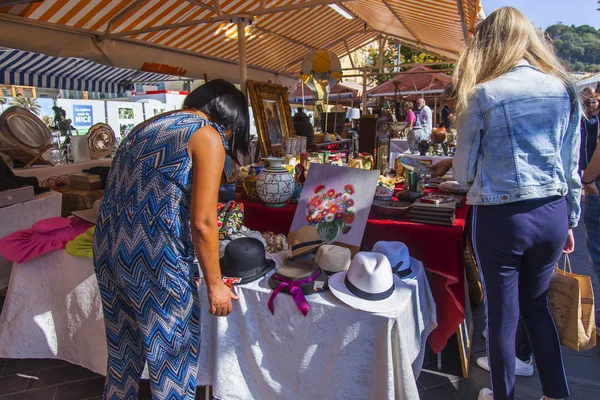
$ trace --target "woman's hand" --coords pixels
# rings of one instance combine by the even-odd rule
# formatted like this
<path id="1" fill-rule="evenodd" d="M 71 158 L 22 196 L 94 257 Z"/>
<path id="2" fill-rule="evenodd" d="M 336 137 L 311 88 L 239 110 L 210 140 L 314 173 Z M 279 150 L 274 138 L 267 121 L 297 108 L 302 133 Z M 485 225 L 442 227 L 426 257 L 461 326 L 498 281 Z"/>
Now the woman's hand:
<path id="1" fill-rule="evenodd" d="M 239 297 L 233 293 L 231 289 L 221 281 L 208 287 L 208 291 L 209 313 L 212 315 L 224 317 L 232 312 L 232 300 L 239 300 Z"/>
<path id="2" fill-rule="evenodd" d="M 441 177 L 445 175 L 452 167 L 452 159 L 447 159 L 449 160 L 443 160 L 438 162 L 431 167 L 435 170 L 434 177 Z"/>
<path id="3" fill-rule="evenodd" d="M 585 194 L 592 195 L 596 195 L 600 194 L 600 190 L 599 190 L 597 185 L 596 182 L 592 182 L 594 183 L 587 184 L 583 184 L 583 187 L 585 191 Z"/>
<path id="4" fill-rule="evenodd" d="M 563 250 L 563 254 L 570 254 L 574 252 L 575 246 L 575 241 L 572 229 L 569 229 L 567 239 Z"/>

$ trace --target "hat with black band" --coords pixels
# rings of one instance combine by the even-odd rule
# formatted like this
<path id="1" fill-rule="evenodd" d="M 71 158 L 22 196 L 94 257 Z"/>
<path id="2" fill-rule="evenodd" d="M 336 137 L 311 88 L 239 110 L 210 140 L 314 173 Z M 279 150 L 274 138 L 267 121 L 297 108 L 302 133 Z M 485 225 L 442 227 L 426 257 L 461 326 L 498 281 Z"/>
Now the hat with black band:
<path id="1" fill-rule="evenodd" d="M 292 252 L 291 258 L 293 260 L 304 255 L 316 252 L 320 246 L 322 246 L 325 242 L 320 236 L 317 230 L 314 226 L 303 226 L 297 230 L 289 233 L 287 239 L 287 240 Z"/>
<path id="2" fill-rule="evenodd" d="M 232 241 L 225 247 L 224 254 L 220 261 L 221 273 L 224 278 L 234 278 L 234 282 L 241 284 L 248 283 L 257 280 L 275 267 L 275 261 L 267 259 L 264 245 L 261 241 L 253 238 L 240 238 Z"/>
<path id="3" fill-rule="evenodd" d="M 358 252 L 352 261 L 348 270 L 334 274 L 329 279 L 329 287 L 333 295 L 346 304 L 356 309 L 370 312 L 385 313 L 402 309 L 411 298 L 411 288 L 393 273 L 388 258 L 381 253 L 363 252 Z"/>

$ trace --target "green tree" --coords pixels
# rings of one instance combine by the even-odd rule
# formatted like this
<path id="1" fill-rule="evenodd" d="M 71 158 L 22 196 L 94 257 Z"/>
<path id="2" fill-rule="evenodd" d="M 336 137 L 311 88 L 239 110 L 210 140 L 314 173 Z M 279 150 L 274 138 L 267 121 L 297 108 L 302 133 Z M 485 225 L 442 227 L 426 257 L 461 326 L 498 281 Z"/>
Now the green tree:
<path id="1" fill-rule="evenodd" d="M 444 60 L 434 55 L 411 49 L 405 46 L 401 46 L 400 58 L 401 64 L 410 64 L 434 62 L 440 62 Z M 388 44 L 385 49 L 382 58 L 382 65 L 394 65 L 398 64 L 398 50 L 396 44 Z M 383 75 L 377 75 L 369 78 L 369 85 L 378 85 L 392 78 L 396 69 L 392 67 L 384 67 L 382 72 L 387 73 Z M 379 57 L 379 48 L 371 48 L 368 53 L 367 66 L 375 66 Z M 454 64 L 444 64 L 429 66 L 433 69 L 449 69 L 454 68 Z M 408 66 L 399 68 L 400 72 L 408 70 L 413 67 Z"/>
<path id="2" fill-rule="evenodd" d="M 10 106 L 16 106 L 24 108 L 30 111 L 36 115 L 39 115 L 41 111 L 41 107 L 36 98 L 30 98 L 21 96 L 17 96 L 19 97 L 12 98 L 9 103 Z"/>
<path id="3" fill-rule="evenodd" d="M 594 72 L 597 70 L 597 65 L 600 64 L 600 31 L 589 25 L 584 25 L 576 27 L 564 25 L 559 23 L 546 28 L 546 32 L 553 41 L 555 49 L 557 54 L 570 69 L 579 71 Z"/>

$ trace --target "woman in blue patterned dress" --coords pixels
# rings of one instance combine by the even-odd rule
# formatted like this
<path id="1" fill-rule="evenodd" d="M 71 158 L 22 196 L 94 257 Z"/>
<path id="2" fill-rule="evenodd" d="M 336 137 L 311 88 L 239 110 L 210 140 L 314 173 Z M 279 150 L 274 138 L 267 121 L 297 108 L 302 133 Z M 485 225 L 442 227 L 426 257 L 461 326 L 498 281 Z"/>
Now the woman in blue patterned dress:
<path id="1" fill-rule="evenodd" d="M 207 286 L 210 314 L 224 317 L 232 311 L 232 299 L 238 299 L 222 281 L 218 257 L 218 239 L 216 209 L 219 188 L 225 171 L 232 171 L 231 159 L 225 155 L 247 154 L 249 135 L 249 120 L 247 100 L 243 93 L 224 80 L 213 80 L 190 93 L 185 100 L 183 110 L 162 114 L 137 126 L 122 142 L 115 156 L 99 212 L 93 246 L 95 268 L 103 304 L 108 348 L 108 367 L 103 399 L 136 399 L 144 363 L 148 363 L 153 399 L 194 399 L 195 395 L 200 334 L 198 292 L 194 281 L 199 271 L 194 259 L 197 255 Z"/>

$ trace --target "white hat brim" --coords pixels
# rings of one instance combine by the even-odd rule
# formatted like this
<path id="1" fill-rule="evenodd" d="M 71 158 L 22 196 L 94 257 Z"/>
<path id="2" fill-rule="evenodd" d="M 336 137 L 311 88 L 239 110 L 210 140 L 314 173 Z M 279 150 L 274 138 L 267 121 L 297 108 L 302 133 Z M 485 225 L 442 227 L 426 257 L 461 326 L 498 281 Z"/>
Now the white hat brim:
<path id="1" fill-rule="evenodd" d="M 92 209 L 86 209 L 88 210 L 73 211 L 71 214 L 77 217 L 93 224 L 96 224 L 97 217 L 97 213 Z"/>
<path id="2" fill-rule="evenodd" d="M 333 295 L 346 304 L 356 309 L 370 312 L 379 313 L 393 312 L 403 307 L 406 302 L 410 300 L 412 294 L 412 290 L 409 286 L 402 282 L 398 276 L 393 275 L 395 289 L 392 295 L 386 299 L 377 301 L 361 299 L 350 292 L 345 284 L 345 279 L 348 271 L 344 271 L 335 274 L 329 277 L 329 287 Z"/>

